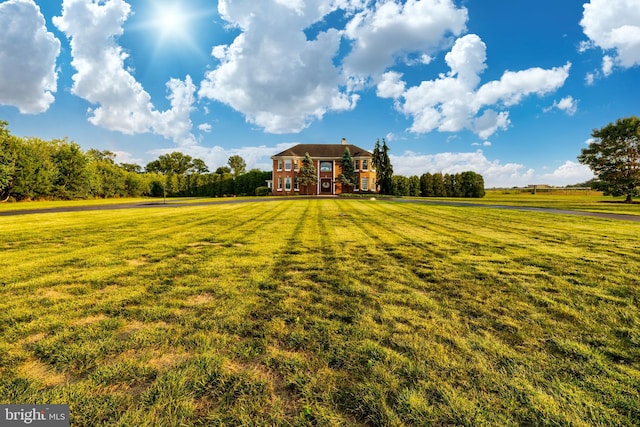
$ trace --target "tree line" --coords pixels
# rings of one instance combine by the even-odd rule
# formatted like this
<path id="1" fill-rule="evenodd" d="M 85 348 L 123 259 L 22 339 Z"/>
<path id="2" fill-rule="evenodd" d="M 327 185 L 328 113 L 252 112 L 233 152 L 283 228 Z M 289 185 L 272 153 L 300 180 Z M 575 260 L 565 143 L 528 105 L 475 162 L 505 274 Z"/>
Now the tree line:
<path id="1" fill-rule="evenodd" d="M 471 171 L 467 171 L 455 174 L 429 173 L 425 173 L 420 176 L 416 175 L 409 177 L 394 174 L 391 178 L 391 195 L 398 196 L 433 197 L 450 197 L 481 198 L 485 196 L 484 181 L 482 175 Z"/>
<path id="2" fill-rule="evenodd" d="M 430 173 L 425 173 L 419 177 L 416 175 L 409 177 L 394 175 L 393 167 L 388 154 L 389 148 L 384 137 L 381 144 L 379 138 L 376 142 L 372 155 L 372 164 L 376 171 L 376 188 L 380 194 L 398 196 L 431 197 L 456 197 L 479 198 L 484 197 L 485 193 L 483 176 L 474 172 L 468 171 L 454 174 Z M 347 191 L 353 188 L 357 179 L 353 159 L 347 146 L 340 161 L 341 174 L 337 177 Z M 311 169 L 309 173 L 305 173 L 306 165 L 312 163 L 307 152 L 300 175 L 305 176 L 305 183 L 309 182 L 314 185 L 313 175 L 315 175 L 315 170 Z M 310 175 L 311 179 L 306 179 L 306 175 Z"/>
<path id="3" fill-rule="evenodd" d="M 272 172 L 255 169 L 246 172 L 246 162 L 238 155 L 230 156 L 227 165 L 210 172 L 203 160 L 178 152 L 162 155 L 147 164 L 144 168 L 138 164 L 116 163 L 116 155 L 112 151 L 92 149 L 84 152 L 79 145 L 66 139 L 43 140 L 38 138 L 27 138 L 14 136 L 8 131 L 8 122 L 0 120 L 0 201 L 13 200 L 70 199 L 136 197 L 188 196 L 213 197 L 240 195 L 266 195 L 271 193 L 265 182 L 271 179 Z M 426 173 L 421 176 L 406 177 L 393 174 L 393 167 L 388 155 L 389 149 L 384 139 L 376 141 L 372 162 L 377 172 L 376 186 L 381 194 L 400 196 L 444 197 L 484 197 L 484 182 L 482 176 L 471 171 L 454 174 Z M 355 185 L 356 176 L 351 156 L 347 149 L 341 162 L 342 173 L 339 179 L 347 188 Z M 317 176 L 311 158 L 305 158 L 300 176 L 302 186 L 314 185 Z"/>
<path id="4" fill-rule="evenodd" d="M 266 180 L 271 178 L 271 173 L 254 169 L 246 173 L 246 164 L 240 156 L 231 156 L 228 164 L 210 173 L 204 161 L 176 152 L 161 156 L 144 167 L 136 164 L 116 163 L 115 154 L 109 151 L 92 149 L 84 152 L 79 145 L 66 139 L 43 140 L 38 138 L 25 138 L 12 135 L 9 131 L 7 122 L 0 120 L 0 201 L 12 200 L 71 199 L 131 197 L 149 196 L 153 197 L 172 196 L 209 196 L 256 195 L 256 188 L 265 188 Z"/>

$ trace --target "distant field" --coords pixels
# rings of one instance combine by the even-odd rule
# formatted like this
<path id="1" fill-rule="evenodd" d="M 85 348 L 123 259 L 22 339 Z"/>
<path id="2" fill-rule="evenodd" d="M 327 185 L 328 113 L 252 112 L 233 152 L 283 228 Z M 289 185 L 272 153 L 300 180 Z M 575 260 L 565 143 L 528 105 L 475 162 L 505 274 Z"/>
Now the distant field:
<path id="1" fill-rule="evenodd" d="M 27 215 L 0 218 L 0 403 L 70 403 L 73 426 L 202 425 L 637 425 L 640 418 L 640 223 L 529 212 L 360 200 L 325 199 L 270 202 Z"/>
<path id="2" fill-rule="evenodd" d="M 535 194 L 511 190 L 488 190 L 485 197 L 481 199 L 465 199 L 468 201 L 483 204 L 494 204 L 518 206 L 526 206 L 587 211 L 637 215 L 640 215 L 640 198 L 635 199 L 633 204 L 624 204 L 624 197 L 603 196 L 601 192 L 593 191 L 585 191 L 557 190 L 553 192 L 547 192 L 539 191 Z M 454 199 L 442 199 L 445 200 L 456 200 Z"/>

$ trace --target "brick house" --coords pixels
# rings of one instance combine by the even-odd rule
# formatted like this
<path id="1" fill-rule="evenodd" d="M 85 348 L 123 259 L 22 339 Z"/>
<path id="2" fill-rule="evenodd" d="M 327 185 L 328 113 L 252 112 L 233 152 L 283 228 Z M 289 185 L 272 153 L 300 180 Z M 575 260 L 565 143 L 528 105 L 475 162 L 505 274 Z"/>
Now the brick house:
<path id="1" fill-rule="evenodd" d="M 341 144 L 299 144 L 273 156 L 272 195 L 292 195 L 299 194 L 322 195 L 336 195 L 342 193 L 343 189 L 338 177 L 341 173 L 340 162 L 347 146 L 353 159 L 356 173 L 356 185 L 349 189 L 355 193 L 376 193 L 376 173 L 372 165 L 372 153 L 354 145 L 347 144 L 347 140 L 343 138 Z M 317 184 L 306 189 L 298 183 L 298 177 L 302 162 L 307 151 L 311 157 L 317 173 Z"/>

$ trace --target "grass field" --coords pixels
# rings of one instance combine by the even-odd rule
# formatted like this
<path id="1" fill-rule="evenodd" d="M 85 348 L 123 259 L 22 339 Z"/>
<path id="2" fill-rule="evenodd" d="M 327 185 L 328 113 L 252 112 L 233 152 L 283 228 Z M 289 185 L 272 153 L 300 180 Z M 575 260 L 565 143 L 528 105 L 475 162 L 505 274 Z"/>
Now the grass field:
<path id="1" fill-rule="evenodd" d="M 70 403 L 73 426 L 211 425 L 637 425 L 640 421 L 640 224 L 624 221 L 479 208 L 406 204 L 383 201 L 325 199 L 26 215 L 0 218 L 0 403 Z"/>
<path id="2" fill-rule="evenodd" d="M 539 192 L 535 194 L 513 190 L 488 190 L 485 197 L 480 199 L 464 199 L 470 203 L 515 206 L 521 206 L 584 211 L 636 215 L 640 215 L 640 198 L 636 198 L 632 204 L 624 203 L 625 197 L 603 196 L 601 192 L 591 191 L 575 191 L 571 194 L 571 190 L 550 192 Z M 438 199 L 451 201 L 456 199 Z"/>

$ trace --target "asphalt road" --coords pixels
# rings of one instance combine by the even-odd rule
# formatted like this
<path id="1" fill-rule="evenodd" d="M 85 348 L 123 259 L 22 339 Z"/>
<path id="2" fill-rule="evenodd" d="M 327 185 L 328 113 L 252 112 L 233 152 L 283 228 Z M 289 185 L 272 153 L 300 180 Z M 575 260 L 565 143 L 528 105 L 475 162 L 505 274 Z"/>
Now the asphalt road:
<path id="1" fill-rule="evenodd" d="M 39 214 L 67 212 L 98 211 L 125 209 L 168 208 L 177 208 L 191 206 L 201 206 L 218 204 L 242 203 L 259 201 L 270 202 L 285 200 L 292 200 L 279 197 L 259 197 L 248 199 L 238 199 L 232 198 L 225 200 L 183 203 L 170 201 L 166 204 L 162 202 L 127 203 L 108 205 L 80 206 L 73 206 L 42 209 L 0 211 L 0 217 Z M 414 203 L 463 207 L 478 207 L 490 209 L 499 209 L 525 211 L 591 217 L 640 222 L 640 215 L 636 215 L 581 211 L 535 207 L 483 204 L 467 202 L 413 199 L 382 199 L 400 203 Z M 319 198 L 311 196 L 297 196 L 295 200 Z"/>

